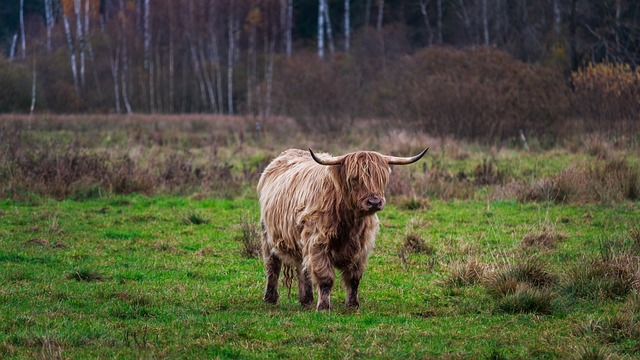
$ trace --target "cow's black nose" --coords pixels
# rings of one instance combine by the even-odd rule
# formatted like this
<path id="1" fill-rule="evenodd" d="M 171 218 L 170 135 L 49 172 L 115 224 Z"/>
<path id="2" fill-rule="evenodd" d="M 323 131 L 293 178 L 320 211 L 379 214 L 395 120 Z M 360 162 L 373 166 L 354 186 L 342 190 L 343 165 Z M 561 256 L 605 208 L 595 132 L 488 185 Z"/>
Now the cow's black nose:
<path id="1" fill-rule="evenodd" d="M 378 199 L 371 199 L 367 200 L 368 205 L 372 208 L 377 207 L 375 208 L 379 208 L 381 206 L 382 200 Z"/>

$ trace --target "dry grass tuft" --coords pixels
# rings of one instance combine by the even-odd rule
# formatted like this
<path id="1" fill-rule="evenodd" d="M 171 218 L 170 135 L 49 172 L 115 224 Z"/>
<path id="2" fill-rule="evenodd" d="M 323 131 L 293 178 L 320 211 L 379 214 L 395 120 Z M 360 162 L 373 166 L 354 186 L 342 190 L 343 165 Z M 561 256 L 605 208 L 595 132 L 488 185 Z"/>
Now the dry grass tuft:
<path id="1" fill-rule="evenodd" d="M 426 243 L 424 239 L 419 235 L 415 233 L 411 233 L 406 235 L 402 246 L 401 251 L 402 252 L 410 254 L 423 254 L 430 255 L 436 251 L 433 247 Z"/>
<path id="2" fill-rule="evenodd" d="M 489 269 L 488 265 L 482 263 L 474 259 L 470 259 L 465 262 L 463 261 L 456 261 L 449 266 L 451 272 L 443 280 L 443 284 L 452 287 L 460 287 L 474 284 L 482 280 Z"/>
<path id="3" fill-rule="evenodd" d="M 256 222 L 251 219 L 247 212 L 240 218 L 240 224 L 241 234 L 235 238 L 242 243 L 242 254 L 248 258 L 260 258 L 262 252 L 260 231 L 257 229 L 259 228 Z"/>
<path id="4" fill-rule="evenodd" d="M 483 285 L 497 300 L 496 310 L 512 313 L 531 313 L 548 314 L 552 313 L 556 296 L 552 289 L 557 282 L 557 277 L 546 270 L 546 264 L 536 256 L 527 258 L 519 258 L 512 261 L 506 258 L 504 264 L 496 267 L 487 273 L 483 280 Z"/>
<path id="5" fill-rule="evenodd" d="M 105 276 L 97 272 L 87 269 L 77 269 L 70 272 L 66 275 L 67 279 L 79 281 L 84 282 L 89 282 L 102 281 L 106 279 Z"/>
<path id="6" fill-rule="evenodd" d="M 530 232 L 524 235 L 522 242 L 523 245 L 527 247 L 537 247 L 547 249 L 554 249 L 559 241 L 565 240 L 566 235 L 559 233 L 554 225 L 550 224 L 544 224 L 542 230 Z"/>

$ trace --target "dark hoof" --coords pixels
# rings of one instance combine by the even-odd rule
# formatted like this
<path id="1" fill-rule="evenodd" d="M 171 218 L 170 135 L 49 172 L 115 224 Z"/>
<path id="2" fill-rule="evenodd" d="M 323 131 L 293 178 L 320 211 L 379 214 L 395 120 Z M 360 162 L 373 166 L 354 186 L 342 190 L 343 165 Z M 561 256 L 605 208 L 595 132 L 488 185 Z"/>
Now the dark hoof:
<path id="1" fill-rule="evenodd" d="M 321 311 L 330 310 L 331 308 L 330 303 L 328 302 L 319 302 L 317 305 L 316 309 L 317 311 Z"/>
<path id="2" fill-rule="evenodd" d="M 312 305 L 314 301 L 313 296 L 309 296 L 311 297 L 305 297 L 299 298 L 300 304 L 305 307 L 308 307 Z"/>
<path id="3" fill-rule="evenodd" d="M 278 299 L 279 298 L 278 293 L 266 293 L 263 298 L 264 302 L 273 304 L 277 303 Z"/>
<path id="4" fill-rule="evenodd" d="M 350 302 L 346 302 L 346 307 L 352 309 L 357 309 L 361 306 L 360 305 L 358 301 L 348 301 Z"/>

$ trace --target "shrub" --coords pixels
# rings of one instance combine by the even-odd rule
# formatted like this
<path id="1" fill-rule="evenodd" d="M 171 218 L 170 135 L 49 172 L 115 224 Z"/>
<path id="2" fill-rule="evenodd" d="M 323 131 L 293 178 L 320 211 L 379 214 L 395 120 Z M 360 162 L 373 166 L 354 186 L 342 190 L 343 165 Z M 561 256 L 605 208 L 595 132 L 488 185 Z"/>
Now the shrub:
<path id="1" fill-rule="evenodd" d="M 571 78 L 574 87 L 578 113 L 585 118 L 591 121 L 596 128 L 604 130 L 610 130 L 611 125 L 622 120 L 629 120 L 636 121 L 640 112 L 640 69 L 633 69 L 627 64 L 620 64 L 603 63 L 599 64 L 592 64 L 572 73 Z"/>
<path id="2" fill-rule="evenodd" d="M 9 112 L 29 112 L 31 101 L 31 83 L 32 85 L 31 75 L 28 68 L 20 64 L 14 63 L 9 63 L 4 57 L 0 56 L 0 113 Z"/>
<path id="3" fill-rule="evenodd" d="M 240 220 L 240 224 L 241 234 L 235 238 L 243 244 L 242 251 L 243 255 L 249 258 L 260 258 L 262 252 L 260 232 L 259 232 L 257 224 L 253 221 L 251 219 L 248 214 L 244 214 Z"/>

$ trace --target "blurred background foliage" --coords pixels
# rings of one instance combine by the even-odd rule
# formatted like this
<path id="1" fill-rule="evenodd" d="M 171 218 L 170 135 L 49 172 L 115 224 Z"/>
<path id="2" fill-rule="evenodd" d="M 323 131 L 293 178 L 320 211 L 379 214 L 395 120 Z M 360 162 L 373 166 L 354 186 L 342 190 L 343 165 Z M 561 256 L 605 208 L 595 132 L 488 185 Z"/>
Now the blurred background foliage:
<path id="1" fill-rule="evenodd" d="M 640 3 L 629 0 L 552 0 L 535 2 L 520 0 L 407 0 L 395 1 L 293 0 L 175 0 L 157 3 L 146 0 L 0 0 L 0 112 L 29 112 L 33 102 L 35 112 L 72 113 L 204 113 L 257 115 L 267 127 L 271 115 L 290 116 L 302 129 L 329 132 L 343 130 L 359 118 L 377 119 L 438 134 L 470 139 L 512 139 L 523 133 L 534 136 L 556 136 L 579 129 L 626 132 L 637 127 L 640 102 L 638 62 L 640 58 Z M 329 26 L 319 31 L 319 3 L 329 9 L 322 18 Z"/>

